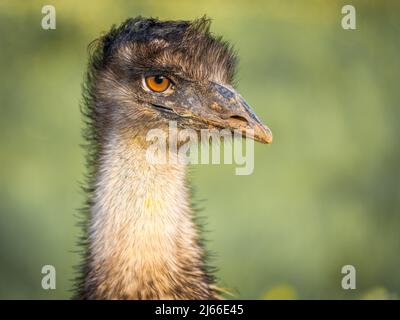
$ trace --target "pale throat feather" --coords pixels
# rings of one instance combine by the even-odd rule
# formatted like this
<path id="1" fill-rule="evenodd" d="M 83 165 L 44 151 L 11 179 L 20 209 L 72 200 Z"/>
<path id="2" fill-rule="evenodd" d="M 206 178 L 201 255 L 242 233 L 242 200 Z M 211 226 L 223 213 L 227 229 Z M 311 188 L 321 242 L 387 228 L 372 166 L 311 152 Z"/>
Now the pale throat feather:
<path id="1" fill-rule="evenodd" d="M 91 258 L 91 269 L 96 274 L 91 276 L 98 282 L 98 296 L 110 298 L 151 298 L 154 294 L 160 298 L 177 298 L 170 294 L 177 283 L 171 283 L 171 278 L 178 277 L 181 271 L 190 261 L 190 265 L 201 265 L 202 251 L 198 244 L 196 228 L 192 220 L 192 214 L 189 203 L 189 197 L 185 179 L 186 167 L 182 164 L 152 164 L 147 161 L 145 146 L 129 136 L 111 133 L 104 145 L 95 186 L 89 231 L 89 250 Z M 202 277 L 202 271 L 200 267 L 192 273 Z"/>

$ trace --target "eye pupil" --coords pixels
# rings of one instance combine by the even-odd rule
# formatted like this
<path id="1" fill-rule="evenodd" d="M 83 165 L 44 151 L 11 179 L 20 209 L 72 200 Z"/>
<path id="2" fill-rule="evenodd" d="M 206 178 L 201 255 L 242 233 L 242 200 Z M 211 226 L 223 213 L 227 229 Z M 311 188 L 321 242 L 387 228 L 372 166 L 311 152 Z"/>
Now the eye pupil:
<path id="1" fill-rule="evenodd" d="M 155 75 L 154 80 L 157 84 L 162 84 L 164 80 L 164 77 L 162 76 L 156 76 Z"/>

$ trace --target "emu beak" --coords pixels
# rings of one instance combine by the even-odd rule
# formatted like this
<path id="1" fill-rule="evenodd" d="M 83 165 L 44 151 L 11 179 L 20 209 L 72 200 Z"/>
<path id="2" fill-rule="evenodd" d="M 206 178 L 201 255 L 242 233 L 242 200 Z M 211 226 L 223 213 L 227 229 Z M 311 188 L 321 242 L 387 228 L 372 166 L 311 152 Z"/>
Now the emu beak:
<path id="1" fill-rule="evenodd" d="M 235 91 L 232 87 L 211 82 L 209 90 L 205 95 L 201 108 L 192 107 L 191 110 L 192 116 L 205 123 L 209 126 L 241 132 L 242 134 L 259 142 L 268 144 L 272 143 L 273 138 L 271 130 L 261 122 L 261 121 L 240 94 Z"/>

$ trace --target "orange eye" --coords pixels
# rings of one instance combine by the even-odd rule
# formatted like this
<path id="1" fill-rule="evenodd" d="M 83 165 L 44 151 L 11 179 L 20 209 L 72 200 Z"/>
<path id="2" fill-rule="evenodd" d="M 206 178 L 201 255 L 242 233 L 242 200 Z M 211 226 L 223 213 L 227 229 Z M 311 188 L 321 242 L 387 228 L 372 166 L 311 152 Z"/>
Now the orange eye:
<path id="1" fill-rule="evenodd" d="M 169 88 L 171 84 L 171 80 L 166 77 L 161 75 L 157 75 L 155 76 L 149 76 L 145 78 L 145 81 L 148 88 L 153 91 L 158 93 L 163 92 Z"/>

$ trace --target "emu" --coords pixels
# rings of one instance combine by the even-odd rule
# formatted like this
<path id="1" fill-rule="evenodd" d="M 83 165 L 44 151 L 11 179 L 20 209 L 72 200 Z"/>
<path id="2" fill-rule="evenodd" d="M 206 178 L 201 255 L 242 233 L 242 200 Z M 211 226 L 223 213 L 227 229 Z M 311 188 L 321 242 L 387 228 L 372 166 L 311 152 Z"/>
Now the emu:
<path id="1" fill-rule="evenodd" d="M 88 197 L 85 213 L 83 246 L 84 254 L 80 275 L 76 282 L 77 299 L 217 299 L 221 297 L 213 275 L 206 261 L 205 251 L 201 244 L 199 226 L 195 223 L 186 177 L 186 165 L 181 163 L 151 164 L 145 155 L 148 144 L 145 133 L 154 128 L 168 129 L 168 122 L 175 120 L 179 129 L 191 128 L 197 131 L 207 128 L 237 130 L 242 134 L 251 132 L 254 140 L 264 143 L 272 143 L 272 132 L 262 123 L 242 97 L 236 92 L 232 85 L 235 70 L 236 58 L 231 45 L 210 33 L 210 21 L 205 18 L 192 21 L 160 21 L 156 19 L 138 17 L 127 20 L 92 43 L 87 75 L 83 87 L 84 95 L 83 112 L 86 124 L 84 133 L 86 139 L 88 175 L 86 190 Z"/>

